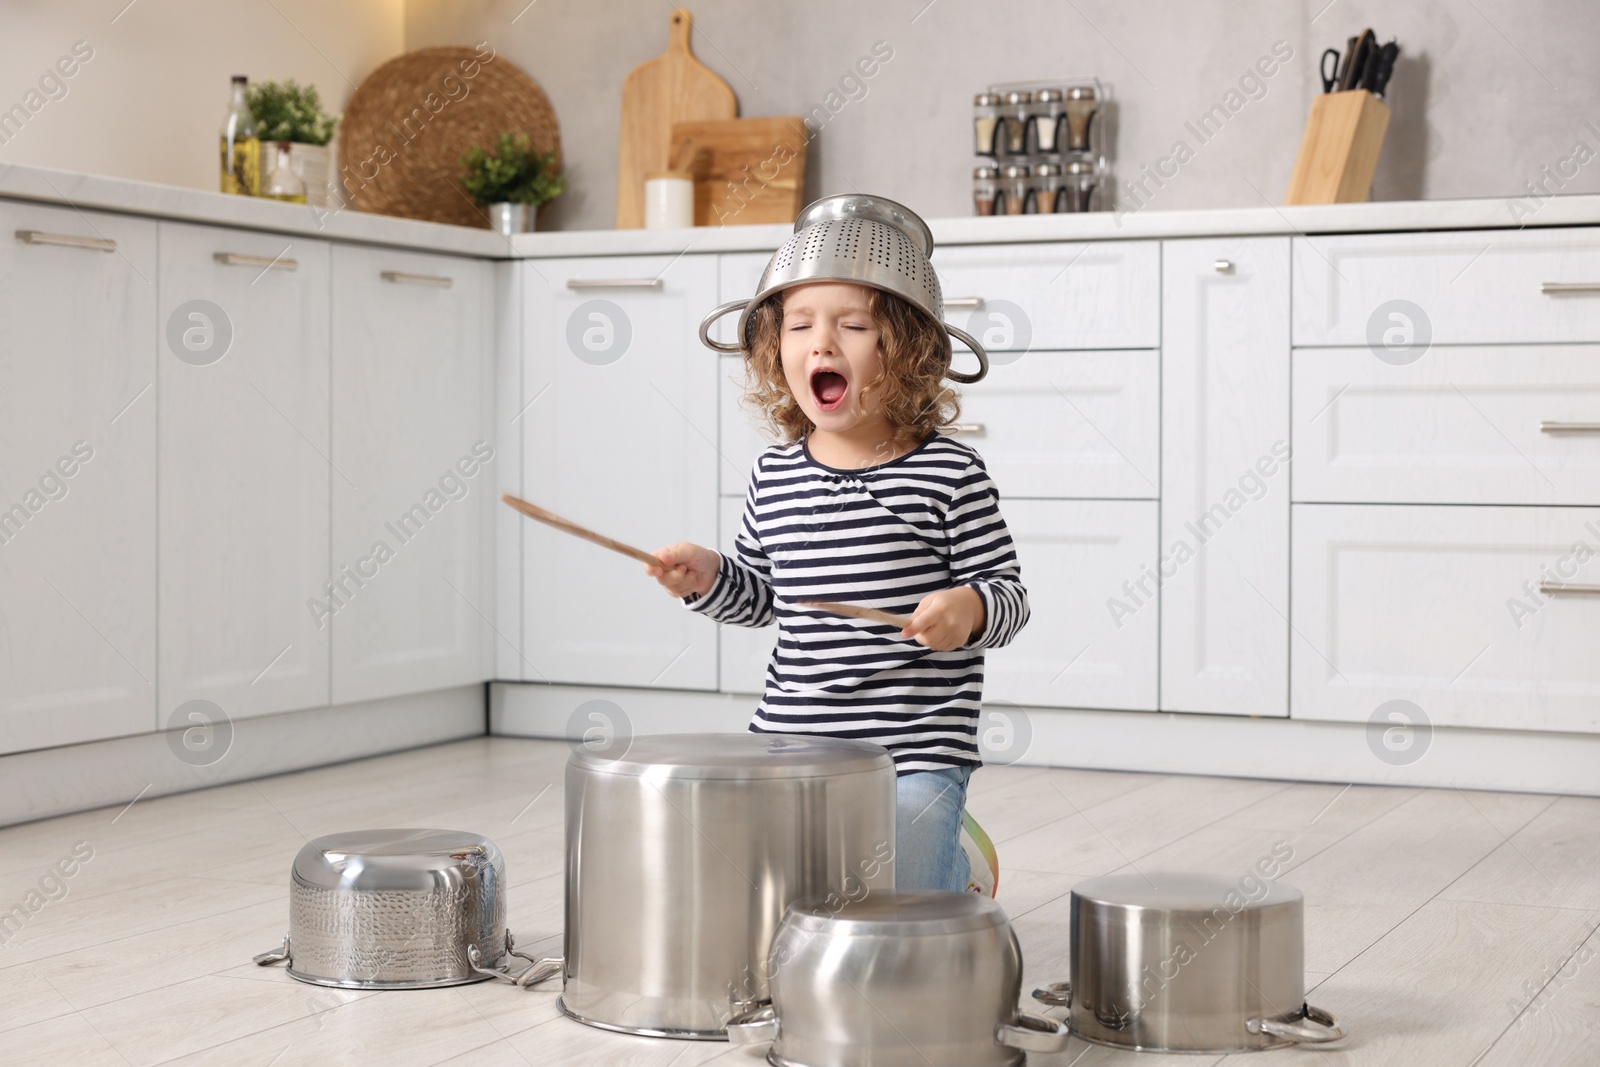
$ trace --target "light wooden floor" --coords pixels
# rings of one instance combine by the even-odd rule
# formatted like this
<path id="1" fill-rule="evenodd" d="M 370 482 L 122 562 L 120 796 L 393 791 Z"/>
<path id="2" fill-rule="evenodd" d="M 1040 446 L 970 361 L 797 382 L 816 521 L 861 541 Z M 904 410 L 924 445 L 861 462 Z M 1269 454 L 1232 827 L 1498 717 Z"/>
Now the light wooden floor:
<path id="1" fill-rule="evenodd" d="M 287 869 L 308 837 L 361 827 L 423 825 L 478 831 L 494 839 L 508 858 L 510 924 L 522 947 L 560 953 L 563 744 L 509 739 L 479 739 L 0 830 L 0 913 L 25 901 L 47 870 L 76 847 L 93 854 L 0 951 L 0 1064 L 146 1065 L 455 1064 L 493 1067 L 561 1063 L 687 1067 L 712 1061 L 728 1067 L 762 1062 L 725 1045 L 631 1038 L 594 1030 L 557 1016 L 553 995 L 492 983 L 436 991 L 342 992 L 300 984 L 249 959 L 278 943 L 287 926 Z M 1067 975 L 1067 894 L 1074 881 L 1119 869 L 1243 871 L 1281 840 L 1295 852 L 1286 881 L 1305 892 L 1309 1002 L 1338 1014 L 1353 1035 L 1338 1047 L 1226 1057 L 1228 1064 L 1575 1065 L 1600 1061 L 1600 799 L 990 767 L 973 778 L 971 809 L 998 843 L 1002 865 L 1001 901 L 1016 924 L 1027 967 L 1026 986 Z M 1225 1058 L 1119 1054 L 1075 1041 L 1062 1056 L 1031 1056 L 1034 1065 L 1209 1065 Z"/>

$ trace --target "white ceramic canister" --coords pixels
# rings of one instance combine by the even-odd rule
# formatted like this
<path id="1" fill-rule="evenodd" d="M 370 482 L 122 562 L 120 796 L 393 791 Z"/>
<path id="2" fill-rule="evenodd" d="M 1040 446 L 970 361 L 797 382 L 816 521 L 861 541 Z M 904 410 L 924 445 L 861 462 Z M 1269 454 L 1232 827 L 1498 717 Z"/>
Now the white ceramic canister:
<path id="1" fill-rule="evenodd" d="M 667 170 L 647 173 L 645 183 L 645 227 L 650 229 L 663 228 L 685 228 L 694 226 L 694 182 L 692 172 Z"/>

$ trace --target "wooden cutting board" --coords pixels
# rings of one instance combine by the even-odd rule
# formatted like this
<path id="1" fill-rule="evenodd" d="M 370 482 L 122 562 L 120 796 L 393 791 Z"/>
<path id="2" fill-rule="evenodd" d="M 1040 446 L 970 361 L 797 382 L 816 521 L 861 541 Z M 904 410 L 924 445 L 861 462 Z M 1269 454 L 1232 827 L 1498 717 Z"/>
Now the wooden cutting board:
<path id="1" fill-rule="evenodd" d="M 674 9 L 669 17 L 669 44 L 665 53 L 634 68 L 623 83 L 618 165 L 616 228 L 642 228 L 644 221 L 643 183 L 648 173 L 668 169 L 673 124 L 677 122 L 734 118 L 737 114 L 737 100 L 728 84 L 693 57 L 690 48 L 691 15 L 686 9 Z"/>
<path id="2" fill-rule="evenodd" d="M 675 123 L 672 130 L 672 164 L 695 173 L 695 226 L 778 223 L 792 223 L 804 204 L 804 183 L 809 132 L 799 115 Z"/>

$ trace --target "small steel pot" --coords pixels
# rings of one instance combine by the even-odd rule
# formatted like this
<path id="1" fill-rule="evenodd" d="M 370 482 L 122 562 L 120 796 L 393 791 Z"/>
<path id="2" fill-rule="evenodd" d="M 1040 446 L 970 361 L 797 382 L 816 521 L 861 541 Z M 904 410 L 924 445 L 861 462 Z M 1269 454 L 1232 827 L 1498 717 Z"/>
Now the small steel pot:
<path id="1" fill-rule="evenodd" d="M 497 977 L 526 986 L 560 974 L 560 959 L 536 960 L 517 951 L 505 925 L 505 863 L 493 841 L 474 834 L 430 829 L 389 829 L 330 834 L 307 843 L 296 856 L 290 878 L 290 931 L 280 948 L 254 957 L 260 966 L 287 960 L 289 974 L 300 981 L 327 986 L 372 989 L 424 988 L 462 984 Z M 513 973 L 505 963 L 510 955 L 528 961 L 528 966 Z"/>
<path id="2" fill-rule="evenodd" d="M 1106 1046 L 1155 1052 L 1240 1052 L 1338 1040 L 1345 1035 L 1333 1015 L 1304 1004 L 1303 896 L 1296 888 L 1249 876 L 1235 880 L 1213 875 L 1180 873 L 1135 874 L 1106 876 L 1077 884 L 1070 894 L 1070 981 L 1033 991 L 1041 1003 L 1069 1006 L 1073 1036 Z"/>
<path id="3" fill-rule="evenodd" d="M 730 1021 L 729 1040 L 741 1044 L 771 1043 L 767 1061 L 780 1067 L 1007 1067 L 1024 1063 L 1026 1051 L 1056 1052 L 1065 1047 L 1069 1031 L 1064 1023 L 1017 1010 L 1023 961 L 1017 940 L 1003 909 L 991 898 L 969 893 L 881 893 L 853 901 L 818 897 L 791 906 L 775 936 L 767 964 L 773 1003 Z"/>

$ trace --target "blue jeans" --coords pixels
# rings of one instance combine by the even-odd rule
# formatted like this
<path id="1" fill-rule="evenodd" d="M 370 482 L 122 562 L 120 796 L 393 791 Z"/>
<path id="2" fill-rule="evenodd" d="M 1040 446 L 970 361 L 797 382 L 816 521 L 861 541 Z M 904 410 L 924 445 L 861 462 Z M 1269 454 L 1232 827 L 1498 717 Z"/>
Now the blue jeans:
<path id="1" fill-rule="evenodd" d="M 966 794 L 972 766 L 962 766 L 933 771 L 916 772 L 898 777 L 895 860 L 896 888 L 902 891 L 939 890 L 966 891 L 970 876 L 970 862 L 961 841 Z"/>

